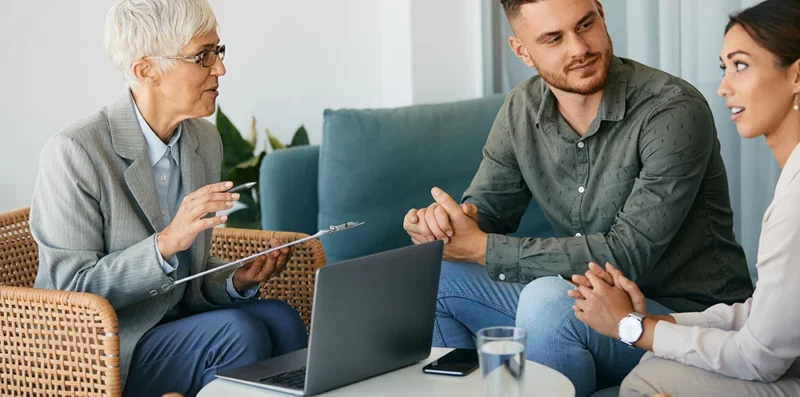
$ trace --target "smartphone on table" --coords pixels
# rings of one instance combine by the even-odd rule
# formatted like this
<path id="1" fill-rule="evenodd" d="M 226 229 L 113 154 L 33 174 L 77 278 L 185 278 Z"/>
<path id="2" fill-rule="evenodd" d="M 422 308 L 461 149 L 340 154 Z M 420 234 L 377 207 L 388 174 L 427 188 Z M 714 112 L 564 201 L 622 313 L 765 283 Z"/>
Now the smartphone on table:
<path id="1" fill-rule="evenodd" d="M 477 350 L 473 349 L 455 349 L 423 367 L 423 372 L 431 374 L 435 374 L 455 376 L 464 376 L 478 368 L 479 364 Z"/>

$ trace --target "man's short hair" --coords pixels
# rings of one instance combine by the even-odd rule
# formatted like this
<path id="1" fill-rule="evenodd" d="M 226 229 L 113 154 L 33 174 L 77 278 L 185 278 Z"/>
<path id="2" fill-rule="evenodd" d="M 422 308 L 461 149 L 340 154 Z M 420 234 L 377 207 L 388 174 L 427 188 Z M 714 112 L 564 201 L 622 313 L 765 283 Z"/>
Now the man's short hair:
<path id="1" fill-rule="evenodd" d="M 520 7 L 525 4 L 534 3 L 541 1 L 542 0 L 500 0 L 500 1 L 509 20 L 518 16 Z"/>

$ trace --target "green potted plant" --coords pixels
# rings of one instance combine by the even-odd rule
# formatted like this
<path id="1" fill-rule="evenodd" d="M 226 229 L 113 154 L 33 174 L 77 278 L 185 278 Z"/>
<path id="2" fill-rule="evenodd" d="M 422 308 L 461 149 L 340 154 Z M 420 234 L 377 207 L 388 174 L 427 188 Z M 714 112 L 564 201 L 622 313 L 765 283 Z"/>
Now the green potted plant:
<path id="1" fill-rule="evenodd" d="M 232 181 L 236 185 L 259 180 L 260 167 L 264 157 L 267 153 L 266 146 L 261 152 L 256 152 L 258 142 L 255 116 L 252 119 L 249 136 L 246 140 L 218 106 L 216 114 L 216 126 L 219 131 L 223 147 L 222 179 Z M 226 226 L 238 228 L 261 229 L 261 212 L 259 207 L 258 188 L 255 188 L 240 192 L 239 202 L 245 206 L 228 214 Z M 273 151 L 276 150 L 309 144 L 308 134 L 302 124 L 296 131 L 290 144 L 284 144 L 266 129 L 267 138 Z"/>

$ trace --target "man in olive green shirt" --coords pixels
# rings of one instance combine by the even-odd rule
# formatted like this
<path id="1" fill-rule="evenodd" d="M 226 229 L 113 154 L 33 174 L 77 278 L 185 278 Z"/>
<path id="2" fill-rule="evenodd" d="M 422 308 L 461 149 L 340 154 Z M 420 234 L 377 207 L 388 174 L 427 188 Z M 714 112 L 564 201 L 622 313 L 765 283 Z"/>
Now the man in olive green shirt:
<path id="1" fill-rule="evenodd" d="M 574 287 L 562 278 L 586 272 L 588 262 L 612 263 L 638 284 L 648 299 L 648 311 L 653 314 L 702 310 L 714 304 L 741 302 L 751 295 L 753 289 L 742 248 L 735 242 L 726 174 L 711 112 L 702 94 L 685 81 L 633 61 L 615 57 L 605 26 L 602 5 L 594 0 L 510 0 L 502 1 L 516 36 L 509 39 L 511 47 L 526 64 L 537 69 L 540 74 L 514 88 L 502 106 L 485 145 L 483 161 L 460 206 L 437 187 L 432 192 L 436 202 L 426 209 L 409 211 L 403 223 L 414 243 L 445 239 L 445 260 L 442 271 L 433 344 L 450 347 L 473 347 L 472 336 L 481 327 L 516 324 L 528 330 L 527 358 L 555 368 L 570 377 L 580 397 L 606 384 L 617 384 L 635 365 L 643 353 L 595 333 L 574 318 L 571 299 L 566 291 Z M 559 238 L 518 238 L 505 235 L 515 231 L 532 198 L 538 202 Z"/>

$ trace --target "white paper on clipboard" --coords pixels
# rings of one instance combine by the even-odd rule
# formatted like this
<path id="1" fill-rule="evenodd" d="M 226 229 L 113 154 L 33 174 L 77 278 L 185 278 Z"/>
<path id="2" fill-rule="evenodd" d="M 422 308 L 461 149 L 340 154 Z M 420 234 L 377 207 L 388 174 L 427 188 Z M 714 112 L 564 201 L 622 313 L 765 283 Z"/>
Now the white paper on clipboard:
<path id="1" fill-rule="evenodd" d="M 278 250 L 292 246 L 327 235 L 333 234 L 337 232 L 354 228 L 363 225 L 365 222 L 347 222 L 347 223 L 330 227 L 326 230 L 321 230 L 315 234 L 286 244 L 260 252 L 238 260 L 186 277 L 175 281 L 174 284 L 177 285 L 211 273 L 236 266 L 240 266 L 260 256 L 268 254 Z"/>

